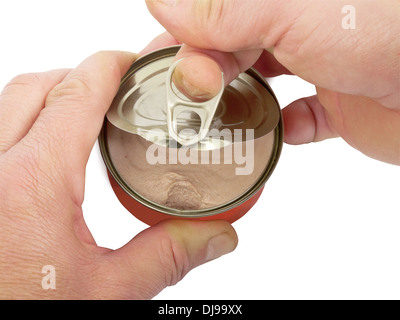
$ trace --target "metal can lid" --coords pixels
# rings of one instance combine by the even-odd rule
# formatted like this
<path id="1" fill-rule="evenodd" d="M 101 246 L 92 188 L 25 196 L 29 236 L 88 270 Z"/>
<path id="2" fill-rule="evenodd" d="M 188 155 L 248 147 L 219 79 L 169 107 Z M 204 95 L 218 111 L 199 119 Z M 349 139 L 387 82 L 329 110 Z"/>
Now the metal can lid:
<path id="1" fill-rule="evenodd" d="M 107 114 L 107 118 L 113 125 L 122 130 L 140 135 L 147 140 L 157 144 L 167 146 L 172 138 L 169 134 L 167 106 L 167 75 L 179 46 L 169 47 L 169 50 L 163 49 L 142 57 L 137 60 L 123 79 L 119 90 Z M 227 129 L 233 132 L 237 129 L 241 129 L 243 133 L 247 129 L 253 129 L 255 138 L 262 136 L 274 130 L 280 120 L 280 112 L 276 101 L 269 91 L 253 77 L 247 73 L 241 73 L 224 91 L 208 129 L 216 129 L 220 131 Z M 202 120 L 193 112 L 181 112 L 176 120 L 176 125 L 179 130 L 193 129 L 200 128 Z M 209 136 L 198 142 L 197 148 L 209 150 L 226 146 L 220 139 Z"/>
<path id="2" fill-rule="evenodd" d="M 180 59 L 172 64 L 168 71 L 166 80 L 167 124 L 169 136 L 174 139 L 182 145 L 189 146 L 198 143 L 205 138 L 210 129 L 210 125 L 212 121 L 224 91 L 224 77 L 221 71 L 221 88 L 217 95 L 205 101 L 195 101 L 184 98 L 173 82 L 173 75 L 176 68 L 183 59 Z M 182 126 L 182 121 L 186 128 L 180 131 L 178 127 Z M 190 119 L 188 122 L 187 118 L 189 114 Z M 193 123 L 193 119 L 198 120 Z"/>
<path id="3" fill-rule="evenodd" d="M 175 46 L 156 51 L 139 59 L 134 63 L 121 82 L 120 88 L 107 115 L 99 140 L 102 155 L 110 174 L 117 183 L 129 196 L 152 210 L 179 217 L 203 217 L 221 213 L 243 204 L 259 192 L 274 170 L 281 152 L 283 140 L 283 126 L 280 109 L 275 96 L 263 77 L 253 69 L 247 70 L 225 88 L 210 126 L 210 134 L 213 130 L 217 135 L 210 135 L 194 146 L 181 146 L 168 136 L 166 105 L 166 75 L 180 46 Z M 198 119 L 189 114 L 180 120 L 179 126 L 192 128 Z M 230 132 L 230 139 L 226 139 L 225 132 Z"/>

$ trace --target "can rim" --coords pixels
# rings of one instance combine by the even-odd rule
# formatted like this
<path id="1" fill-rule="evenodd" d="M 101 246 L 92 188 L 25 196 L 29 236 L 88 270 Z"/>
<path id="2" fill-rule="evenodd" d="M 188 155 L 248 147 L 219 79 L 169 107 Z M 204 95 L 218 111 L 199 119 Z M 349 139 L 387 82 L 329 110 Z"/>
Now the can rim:
<path id="1" fill-rule="evenodd" d="M 251 68 L 244 72 L 259 82 L 262 86 L 266 88 L 276 103 L 280 113 L 279 121 L 275 129 L 273 149 L 271 154 L 271 158 L 260 177 L 246 192 L 230 201 L 215 207 L 205 209 L 189 210 L 182 210 L 166 207 L 149 200 L 139 194 L 130 187 L 119 174 L 111 159 L 106 136 L 106 126 L 109 121 L 105 118 L 101 131 L 98 138 L 101 155 L 108 171 L 116 182 L 130 197 L 149 208 L 168 215 L 185 218 L 195 218 L 215 215 L 232 209 L 244 203 L 257 193 L 265 184 L 275 169 L 281 154 L 283 146 L 283 123 L 281 110 L 277 98 L 269 85 L 262 75 L 255 68 Z M 162 57 L 175 55 L 181 46 L 175 45 L 154 51 L 137 59 L 132 65 L 122 79 L 120 86 L 140 67 L 141 68 Z"/>

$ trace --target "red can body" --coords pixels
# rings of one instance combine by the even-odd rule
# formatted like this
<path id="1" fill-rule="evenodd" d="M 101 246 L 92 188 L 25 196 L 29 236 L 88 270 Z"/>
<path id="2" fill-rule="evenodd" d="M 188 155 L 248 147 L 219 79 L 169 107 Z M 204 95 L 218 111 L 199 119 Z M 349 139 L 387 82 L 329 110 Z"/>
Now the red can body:
<path id="1" fill-rule="evenodd" d="M 280 107 L 275 96 L 265 79 L 255 69 L 250 69 L 239 76 L 236 83 L 225 88 L 221 110 L 215 116 L 216 121 L 227 125 L 232 131 L 237 129 L 238 124 L 242 123 L 239 115 L 253 117 L 243 120 L 243 129 L 253 128 L 257 134 L 254 139 L 256 150 L 264 150 L 262 140 L 267 135 L 270 139 L 269 149 L 263 155 L 256 175 L 247 181 L 247 185 L 241 189 L 233 196 L 205 209 L 189 210 L 180 210 L 153 200 L 148 196 L 144 196 L 137 188 L 127 181 L 126 177 L 115 163 L 123 157 L 114 152 L 111 156 L 110 146 L 120 146 L 120 150 L 132 149 L 131 141 L 123 146 L 118 139 L 107 134 L 108 126 L 112 126 L 113 130 L 117 130 L 144 138 L 140 133 L 143 127 L 136 127 L 137 119 L 130 123 L 128 117 L 134 116 L 145 110 L 146 115 L 140 119 L 143 123 L 145 128 L 153 125 L 153 121 L 160 121 L 160 112 L 154 119 L 149 116 L 149 112 L 160 100 L 163 94 L 162 90 L 144 93 L 151 102 L 146 107 L 133 112 L 135 101 L 142 101 L 143 93 L 140 89 L 134 91 L 137 86 L 154 76 L 160 78 L 160 71 L 167 69 L 180 47 L 169 47 L 150 54 L 136 61 L 122 80 L 120 89 L 108 113 L 99 137 L 99 144 L 101 153 L 107 168 L 109 180 L 114 191 L 121 204 L 132 214 L 146 224 L 152 225 L 167 219 L 210 220 L 224 220 L 233 223 L 247 213 L 254 205 L 260 197 L 264 189 L 265 184 L 274 170 L 279 159 L 283 143 L 283 124 Z M 232 175 L 223 186 L 216 187 L 216 181 L 224 181 L 226 175 L 224 171 L 213 170 L 217 172 L 224 172 L 221 180 L 215 180 L 212 170 L 205 169 L 202 177 L 207 181 L 214 181 L 207 186 L 212 192 L 220 190 L 230 190 L 234 186 L 242 186 L 240 178 Z M 124 170 L 132 171 L 129 164 L 137 164 L 138 158 L 133 157 L 123 164 Z M 139 171 L 133 175 L 138 175 L 142 172 L 154 172 L 154 167 L 146 167 L 145 171 Z M 157 83 L 153 86 L 148 82 L 143 88 L 159 88 L 161 84 Z M 145 175 L 135 181 L 147 181 Z M 136 155 L 143 154 L 135 150 Z M 156 193 L 151 189 L 151 195 Z M 194 172 L 198 169 L 193 167 Z M 130 139 L 126 137 L 125 142 Z M 171 166 L 172 171 L 176 170 Z M 150 70 L 148 75 L 146 70 Z"/>
<path id="2" fill-rule="evenodd" d="M 123 206 L 134 216 L 141 221 L 151 226 L 168 219 L 203 220 L 224 220 L 232 223 L 244 216 L 255 204 L 258 200 L 262 193 L 264 188 L 262 188 L 249 199 L 243 203 L 233 208 L 218 214 L 193 218 L 165 214 L 150 208 L 132 198 L 129 194 L 125 192 L 115 180 L 112 175 L 108 172 L 110 183 L 117 197 Z"/>

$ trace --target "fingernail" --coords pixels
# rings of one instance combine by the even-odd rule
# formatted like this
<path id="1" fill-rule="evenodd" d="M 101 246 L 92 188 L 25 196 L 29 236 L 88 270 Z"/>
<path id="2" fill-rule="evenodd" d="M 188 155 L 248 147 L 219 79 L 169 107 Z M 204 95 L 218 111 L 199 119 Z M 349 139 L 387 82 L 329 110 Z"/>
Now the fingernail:
<path id="1" fill-rule="evenodd" d="M 213 260 L 233 251 L 236 247 L 237 243 L 235 239 L 227 233 L 223 233 L 218 235 L 211 238 L 208 243 L 207 250 L 206 261 L 210 261 Z"/>
<path id="2" fill-rule="evenodd" d="M 219 66 L 213 61 L 211 59 L 200 56 L 196 56 L 192 57 L 186 58 L 181 62 L 179 63 L 173 74 L 173 81 L 176 87 L 188 98 L 195 101 L 206 101 L 212 99 L 219 91 L 221 87 L 221 72 Z"/>
<path id="3" fill-rule="evenodd" d="M 195 85 L 194 85 L 188 81 L 187 80 L 185 76 L 179 75 L 181 76 L 178 76 L 174 77 L 174 82 L 181 92 L 190 99 L 194 100 L 195 101 L 206 101 L 211 99 L 214 95 L 208 91 Z"/>
<path id="4" fill-rule="evenodd" d="M 188 77 L 183 73 L 181 65 L 178 65 L 173 75 L 173 81 L 175 85 L 181 93 L 182 93 L 187 97 L 195 101 L 205 101 L 210 99 L 213 97 L 211 93 L 198 86 L 193 84 L 187 80 Z"/>

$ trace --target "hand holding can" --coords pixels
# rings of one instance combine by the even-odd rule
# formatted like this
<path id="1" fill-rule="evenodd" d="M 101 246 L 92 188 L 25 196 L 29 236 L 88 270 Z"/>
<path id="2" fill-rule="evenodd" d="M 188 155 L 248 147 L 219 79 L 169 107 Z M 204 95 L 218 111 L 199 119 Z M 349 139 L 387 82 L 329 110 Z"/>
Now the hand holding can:
<path id="1" fill-rule="evenodd" d="M 73 70 L 67 69 L 56 70 L 44 73 L 21 75 L 12 80 L 0 96 L 0 262 L 0 299 L 150 299 L 167 286 L 177 283 L 191 269 L 231 251 L 236 247 L 237 237 L 233 228 L 226 222 L 167 221 L 143 231 L 123 247 L 115 251 L 97 246 L 83 218 L 82 207 L 84 196 L 85 168 L 89 155 L 101 128 L 105 114 L 118 90 L 121 79 L 137 56 L 127 52 L 100 52 L 88 58 Z"/>

